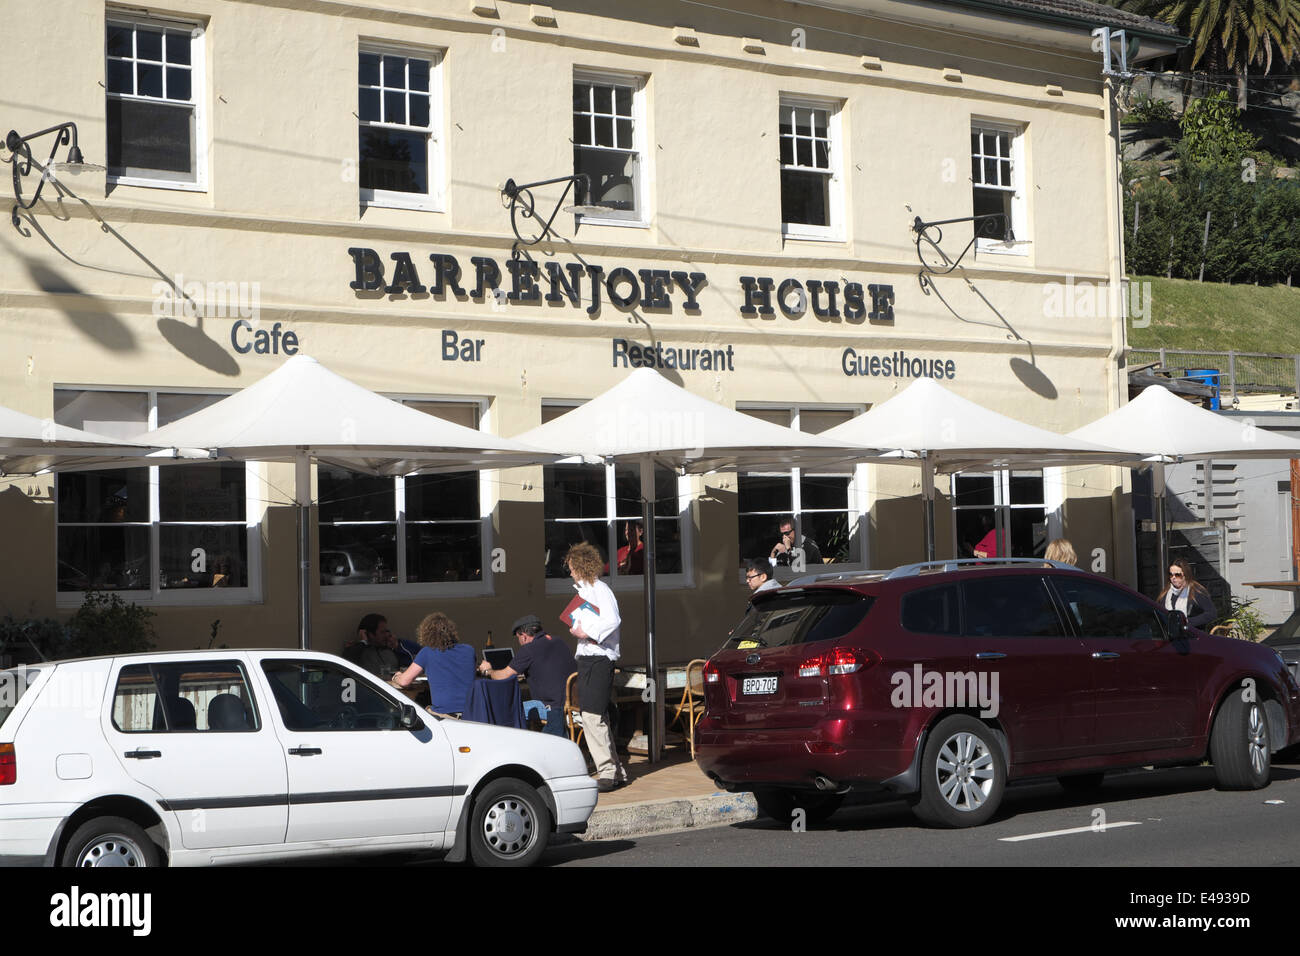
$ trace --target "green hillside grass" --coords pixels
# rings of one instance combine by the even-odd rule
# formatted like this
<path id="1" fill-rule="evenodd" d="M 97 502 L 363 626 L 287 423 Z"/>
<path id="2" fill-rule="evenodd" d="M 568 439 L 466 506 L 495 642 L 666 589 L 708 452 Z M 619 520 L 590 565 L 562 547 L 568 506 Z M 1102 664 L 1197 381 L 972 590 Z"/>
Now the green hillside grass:
<path id="1" fill-rule="evenodd" d="M 1131 278 L 1132 282 L 1150 282 L 1150 326 L 1137 329 L 1130 320 L 1128 332 L 1130 349 L 1156 349 L 1161 348 L 1215 352 L 1237 351 L 1288 354 L 1300 353 L 1300 287 L 1237 285 L 1140 276 Z"/>

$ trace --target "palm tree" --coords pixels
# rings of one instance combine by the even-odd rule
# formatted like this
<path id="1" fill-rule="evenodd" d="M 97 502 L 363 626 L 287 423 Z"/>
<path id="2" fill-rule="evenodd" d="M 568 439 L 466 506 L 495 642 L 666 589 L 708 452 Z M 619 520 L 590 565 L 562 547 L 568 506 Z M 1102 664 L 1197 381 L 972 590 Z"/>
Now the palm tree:
<path id="1" fill-rule="evenodd" d="M 1208 55 L 1210 62 L 1231 69 L 1237 78 L 1237 107 L 1245 111 L 1247 104 L 1247 77 L 1250 66 L 1262 67 L 1266 74 L 1271 68 L 1275 50 L 1288 64 L 1300 53 L 1300 0 L 1111 0 L 1112 5 L 1174 25 L 1184 35 L 1192 39 L 1187 66 L 1193 70 Z"/>

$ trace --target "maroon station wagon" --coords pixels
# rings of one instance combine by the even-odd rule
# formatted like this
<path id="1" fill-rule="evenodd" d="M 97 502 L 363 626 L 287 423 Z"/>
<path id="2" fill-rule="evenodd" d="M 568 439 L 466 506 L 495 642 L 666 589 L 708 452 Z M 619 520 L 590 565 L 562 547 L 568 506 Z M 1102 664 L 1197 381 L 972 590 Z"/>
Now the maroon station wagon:
<path id="1" fill-rule="evenodd" d="M 919 818 L 934 825 L 957 827 L 982 824 L 996 812 L 1008 780 L 1055 775 L 1068 791 L 1095 788 L 1108 770 L 1149 765 L 1194 765 L 1209 758 L 1222 789 L 1259 789 L 1269 783 L 1272 754 L 1300 740 L 1300 689 L 1279 656 L 1267 646 L 1207 635 L 1133 590 L 1069 566 L 1034 559 L 929 562 L 882 572 L 805 577 L 779 590 L 755 594 L 751 610 L 705 667 L 706 713 L 697 727 L 697 760 L 704 771 L 726 790 L 753 791 L 763 813 L 788 822 L 798 807 L 811 822 L 830 816 L 850 790 L 885 790 L 909 797 Z"/>

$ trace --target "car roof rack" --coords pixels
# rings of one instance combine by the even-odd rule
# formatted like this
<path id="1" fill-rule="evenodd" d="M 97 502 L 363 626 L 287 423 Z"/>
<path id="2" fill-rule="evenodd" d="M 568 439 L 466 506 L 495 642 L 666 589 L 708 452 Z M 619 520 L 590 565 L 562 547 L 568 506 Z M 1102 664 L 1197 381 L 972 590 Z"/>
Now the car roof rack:
<path id="1" fill-rule="evenodd" d="M 831 572 L 802 576 L 791 580 L 782 585 L 782 587 L 792 587 L 812 584 L 863 578 L 882 578 L 891 572 L 887 570 L 860 569 L 851 571 Z"/>
<path id="2" fill-rule="evenodd" d="M 949 572 L 980 567 L 1049 567 L 1060 570 L 1081 571 L 1077 566 L 1063 562 L 1039 558 L 966 558 L 914 563 L 897 567 L 885 574 L 883 579 L 890 580 L 913 576 L 928 572 L 935 573 Z"/>

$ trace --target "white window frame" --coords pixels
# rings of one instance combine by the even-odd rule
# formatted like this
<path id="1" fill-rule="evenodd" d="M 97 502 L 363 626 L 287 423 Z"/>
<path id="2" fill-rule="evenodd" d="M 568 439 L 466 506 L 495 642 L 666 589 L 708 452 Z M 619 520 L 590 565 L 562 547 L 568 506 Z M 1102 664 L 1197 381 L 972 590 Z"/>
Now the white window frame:
<path id="1" fill-rule="evenodd" d="M 616 464 L 593 465 L 578 458 L 568 458 L 554 463 L 561 465 L 586 464 L 590 467 L 605 467 L 606 521 L 609 527 L 606 545 L 608 551 L 610 571 L 604 578 L 613 591 L 619 592 L 644 590 L 644 574 L 624 575 L 618 574 L 616 557 L 618 548 L 619 525 L 625 520 L 635 520 L 618 517 Z M 694 560 L 694 525 L 690 505 L 694 492 L 691 476 L 677 475 L 678 514 L 682 567 L 681 573 L 656 573 L 655 580 L 657 590 L 687 589 L 695 587 Z M 549 595 L 571 594 L 573 589 L 571 578 L 545 578 L 545 593 Z M 565 399 L 547 399 L 542 402 L 543 408 L 560 408 L 569 409 L 579 407 L 584 401 Z M 637 464 L 620 463 L 622 467 L 640 468 Z M 540 486 L 545 495 L 545 478 Z M 543 524 L 546 521 L 543 502 Z"/>
<path id="2" fill-rule="evenodd" d="M 492 596 L 495 592 L 491 561 L 494 545 L 492 515 L 496 507 L 499 471 L 480 469 L 479 474 L 481 564 L 482 574 L 479 581 L 442 582 L 438 581 L 406 582 L 406 502 L 404 477 L 393 477 L 395 492 L 395 510 L 398 581 L 384 584 L 318 585 L 322 603 L 347 603 L 434 597 L 448 598 Z M 479 432 L 490 432 L 488 399 L 453 395 L 386 394 L 385 397 L 400 403 L 453 403 L 478 406 Z M 314 558 L 314 573 L 319 581 L 320 567 L 319 533 Z M 391 521 L 362 522 L 340 522 L 344 525 L 387 524 Z"/>
<path id="3" fill-rule="evenodd" d="M 646 123 L 646 90 L 648 78 L 643 74 L 613 72 L 578 68 L 573 71 L 572 83 L 588 83 L 629 88 L 632 94 L 633 151 L 637 156 L 637 175 L 633 186 L 638 208 L 630 212 L 615 210 L 595 214 L 575 213 L 576 225 L 595 225 L 640 228 L 648 228 L 651 222 L 650 203 L 651 188 L 650 161 Z M 603 149 L 599 147 L 581 146 L 585 149 Z M 570 106 L 570 126 L 572 122 L 573 110 Z M 574 174 L 578 172 L 575 163 Z M 580 147 L 574 144 L 575 151 Z"/>
<path id="4" fill-rule="evenodd" d="M 869 564 L 869 526 L 870 504 L 868 492 L 868 469 L 866 464 L 855 464 L 849 473 L 848 502 L 848 517 L 850 533 L 858 536 L 859 560 L 823 565 L 821 573 L 866 570 Z M 787 471 L 745 469 L 737 472 L 737 496 L 739 496 L 739 482 L 742 475 L 788 478 L 791 483 L 791 509 L 787 512 L 773 512 L 773 545 L 779 536 L 775 523 L 785 514 L 791 514 L 795 521 L 796 540 L 802 541 L 804 531 L 800 515 L 802 508 L 800 479 L 805 470 L 813 476 L 839 474 L 831 469 L 794 467 Z M 790 413 L 791 428 L 799 429 L 802 412 L 843 412 L 856 416 L 866 411 L 869 406 L 836 404 L 738 402 L 735 410 L 743 413 L 755 411 L 784 411 Z M 818 573 L 818 569 L 805 567 L 804 571 L 795 571 L 785 566 L 778 566 L 771 569 L 770 577 L 783 583 L 798 577 Z M 767 555 L 743 555 L 739 556 L 741 566 L 738 575 L 739 584 L 746 585 L 744 562 Z"/>
<path id="5" fill-rule="evenodd" d="M 983 253 L 1028 257 L 1031 244 L 1028 227 L 1027 178 L 1027 167 L 1025 161 L 1025 138 L 1027 129 L 1026 125 L 972 116 L 969 132 L 986 131 L 1009 134 L 1011 141 L 1011 165 L 1012 185 L 1004 190 L 1012 194 L 1011 209 L 1011 224 L 1014 240 L 1009 242 L 994 238 L 977 238 L 976 254 Z M 974 203 L 974 188 L 998 188 L 975 183 L 972 176 L 972 210 Z"/>
<path id="6" fill-rule="evenodd" d="M 1005 542 L 1009 545 L 1011 532 L 1010 523 L 1011 512 L 1019 510 L 1043 510 L 1045 525 L 1045 544 L 1060 536 L 1064 533 L 1054 530 L 1054 521 L 1060 521 L 1060 508 L 1063 503 L 1063 470 L 1059 468 L 1016 467 L 1012 468 L 975 468 L 952 474 L 950 478 L 950 500 L 953 513 L 951 543 L 953 555 L 961 555 L 956 514 L 960 511 L 994 511 L 994 529 L 999 530 Z M 956 483 L 963 474 L 972 477 L 991 477 L 993 481 L 993 505 L 961 505 L 957 503 Z M 1043 495 L 1041 502 L 1012 503 L 1011 482 L 1013 474 L 1022 475 L 1039 475 L 1042 483 Z"/>
<path id="7" fill-rule="evenodd" d="M 844 197 L 842 113 L 844 104 L 842 100 L 818 98 L 782 93 L 780 97 L 777 129 L 778 141 L 778 171 L 789 169 L 804 172 L 817 172 L 828 176 L 827 202 L 829 223 L 825 226 L 782 222 L 782 236 L 787 239 L 842 242 L 845 238 L 847 213 Z M 829 170 L 781 163 L 779 153 L 780 113 L 788 109 L 824 110 L 827 115 L 827 135 L 829 139 Z M 778 191 L 780 188 L 780 177 L 778 173 Z"/>
<path id="8" fill-rule="evenodd" d="M 423 194 L 360 187 L 360 164 L 361 128 L 368 126 L 405 132 L 420 132 L 422 127 L 361 119 L 358 108 L 356 129 L 358 134 L 354 154 L 357 158 L 359 196 L 362 207 L 391 208 L 438 212 L 445 211 L 445 167 L 443 125 L 442 65 L 446 51 L 436 48 L 421 48 L 376 41 L 363 40 L 357 45 L 356 60 L 358 67 L 363 54 L 421 59 L 429 61 L 429 136 L 427 162 L 428 176 L 428 192 Z M 360 90 L 359 76 L 353 84 L 354 95 Z M 379 89 L 383 89 L 382 60 Z M 384 95 L 380 92 L 381 111 Z M 406 92 L 410 92 L 408 74 Z"/>
<path id="9" fill-rule="evenodd" d="M 109 172 L 106 176 L 107 184 L 201 192 L 208 190 L 208 148 L 206 94 L 205 26 L 201 22 L 121 11 L 110 7 L 105 11 L 105 41 L 103 51 L 105 102 L 106 114 L 108 99 L 167 103 L 178 106 L 187 103 L 194 108 L 194 182 L 160 176 L 120 175 Z M 110 24 L 126 26 L 190 31 L 191 39 L 190 49 L 191 97 L 189 101 L 169 100 L 156 97 L 108 92 L 107 64 L 109 59 L 107 51 L 107 29 Z"/>
<path id="10" fill-rule="evenodd" d="M 149 466 L 150 586 L 149 590 L 114 590 L 101 593 L 117 594 L 124 600 L 143 605 L 162 607 L 169 606 L 204 607 L 263 604 L 261 527 L 266 502 L 258 490 L 266 487 L 263 464 L 246 461 L 245 529 L 247 540 L 246 570 L 248 586 L 240 588 L 164 588 L 160 586 L 161 564 L 159 475 L 160 465 Z M 110 387 L 69 384 L 56 384 L 53 389 L 60 391 L 139 394 L 148 394 L 148 431 L 158 428 L 158 394 L 183 394 L 225 397 L 233 393 L 227 390 L 175 387 Z M 60 609 L 80 607 L 87 591 L 59 591 L 56 568 L 55 583 L 55 606 Z M 61 527 L 82 524 L 59 522 L 56 509 L 53 553 L 58 561 L 58 532 Z M 233 524 L 237 522 L 165 522 L 169 525 L 186 524 Z M 55 502 L 58 497 L 56 472 Z M 124 467 L 141 467 L 127 463 Z"/>

